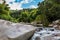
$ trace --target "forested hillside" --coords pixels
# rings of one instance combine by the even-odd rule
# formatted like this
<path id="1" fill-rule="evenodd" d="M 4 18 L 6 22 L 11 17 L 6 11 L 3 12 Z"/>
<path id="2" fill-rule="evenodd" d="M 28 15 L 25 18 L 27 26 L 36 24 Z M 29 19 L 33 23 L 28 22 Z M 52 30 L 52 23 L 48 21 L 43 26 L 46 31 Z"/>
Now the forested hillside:
<path id="1" fill-rule="evenodd" d="M 1 5 L 0 3 L 0 19 L 3 19 L 8 20 L 14 22 L 21 22 L 30 23 L 35 21 L 36 22 L 40 22 L 45 26 L 49 26 L 47 25 L 53 21 L 58 20 L 56 19 L 60 19 L 60 0 L 44 0 L 43 2 L 39 3 L 38 4 L 38 8 L 34 9 L 30 9 L 16 10 L 9 10 L 8 4 L 4 4 L 7 3 L 3 0 L 4 1 Z"/>

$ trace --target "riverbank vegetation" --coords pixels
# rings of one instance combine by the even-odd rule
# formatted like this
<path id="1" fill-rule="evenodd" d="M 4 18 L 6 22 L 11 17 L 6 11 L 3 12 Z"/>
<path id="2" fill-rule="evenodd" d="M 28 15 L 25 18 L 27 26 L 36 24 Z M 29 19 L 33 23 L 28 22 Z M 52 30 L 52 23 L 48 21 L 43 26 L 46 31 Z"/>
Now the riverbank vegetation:
<path id="1" fill-rule="evenodd" d="M 27 23 L 36 22 L 42 22 L 40 23 L 44 25 L 45 26 L 49 26 L 47 25 L 53 21 L 58 20 L 56 19 L 60 19 L 60 0 L 44 0 L 43 2 L 39 3 L 38 4 L 38 8 L 34 9 L 30 9 L 16 10 L 9 10 L 8 4 L 5 4 L 5 0 L 1 5 L 0 3 L 0 19 L 8 20 L 14 22 L 23 22 Z"/>

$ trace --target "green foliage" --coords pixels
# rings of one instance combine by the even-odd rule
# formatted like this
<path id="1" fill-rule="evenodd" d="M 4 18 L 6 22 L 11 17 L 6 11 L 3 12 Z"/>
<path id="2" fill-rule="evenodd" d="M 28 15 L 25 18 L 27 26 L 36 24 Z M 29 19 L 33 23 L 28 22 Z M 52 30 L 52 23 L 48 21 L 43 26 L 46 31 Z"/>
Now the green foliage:
<path id="1" fill-rule="evenodd" d="M 3 0 L 4 1 L 1 5 L 0 3 L 0 19 L 3 19 L 8 20 L 14 22 L 25 22 L 30 23 L 35 21 L 36 22 L 41 22 L 44 26 L 48 26 L 49 22 L 51 22 L 55 20 L 60 19 L 60 0 L 45 0 L 42 2 L 38 4 L 38 8 L 34 9 L 30 9 L 16 10 L 9 10 L 8 4 L 4 4 L 7 3 Z"/>
<path id="2" fill-rule="evenodd" d="M 35 20 L 36 21 L 41 21 L 41 15 L 38 15 Z"/>
<path id="3" fill-rule="evenodd" d="M 9 9 L 8 4 L 4 4 L 6 3 L 5 0 L 2 1 L 5 1 L 1 4 L 0 5 L 0 19 L 8 20 L 11 21 L 16 22 L 17 19 L 15 19 L 10 16 L 10 12 Z"/>
<path id="4" fill-rule="evenodd" d="M 43 24 L 46 25 L 48 25 L 48 23 L 51 22 L 55 20 L 60 19 L 60 0 L 44 0 L 43 2 L 38 4 L 39 7 L 38 8 L 39 11 L 37 12 L 43 15 L 41 15 L 42 17 L 41 16 L 42 20 L 41 18 Z M 48 22 L 48 21 L 49 21 L 49 22 Z"/>
<path id="5" fill-rule="evenodd" d="M 29 23 L 35 20 L 35 19 L 37 15 L 36 16 L 37 12 L 37 9 L 25 9 L 21 10 L 17 11 L 17 10 L 13 12 L 12 11 L 10 15 L 12 15 L 10 16 L 16 19 L 18 19 L 18 22 L 29 22 Z"/>

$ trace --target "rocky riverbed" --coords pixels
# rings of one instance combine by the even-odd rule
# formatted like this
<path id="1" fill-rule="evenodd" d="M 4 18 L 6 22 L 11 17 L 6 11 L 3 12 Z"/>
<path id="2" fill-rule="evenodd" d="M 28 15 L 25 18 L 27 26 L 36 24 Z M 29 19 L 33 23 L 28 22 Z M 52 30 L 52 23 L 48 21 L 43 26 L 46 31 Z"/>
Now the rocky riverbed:
<path id="1" fill-rule="evenodd" d="M 53 21 L 53 25 L 52 28 L 47 28 L 39 27 L 35 27 L 29 24 L 21 23 L 14 23 L 9 21 L 3 20 L 0 19 L 0 40 L 60 40 L 60 30 L 57 30 L 56 27 L 59 29 L 60 29 L 59 27 L 60 27 L 60 26 L 56 26 L 57 25 L 59 24 L 60 25 L 59 23 L 60 23 L 58 20 L 54 22 Z"/>

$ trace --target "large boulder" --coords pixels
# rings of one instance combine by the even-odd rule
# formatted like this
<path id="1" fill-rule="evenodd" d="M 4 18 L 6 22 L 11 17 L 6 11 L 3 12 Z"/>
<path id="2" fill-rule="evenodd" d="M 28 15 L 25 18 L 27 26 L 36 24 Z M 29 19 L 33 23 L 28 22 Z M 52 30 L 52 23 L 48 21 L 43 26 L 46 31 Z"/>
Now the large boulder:
<path id="1" fill-rule="evenodd" d="M 6 32 L 8 28 L 8 26 L 6 26 L 6 21 L 4 20 L 0 20 L 0 40 L 8 40 L 7 35 L 6 37 Z"/>
<path id="2" fill-rule="evenodd" d="M 31 22 L 31 25 L 39 27 L 43 27 L 43 25 L 39 20 L 38 22 L 34 21 L 35 22 Z"/>
<path id="3" fill-rule="evenodd" d="M 10 40 L 28 40 L 34 33 L 35 29 L 36 28 L 30 25 L 22 25 L 21 27 L 17 27 L 11 28 L 11 29 L 7 31 L 7 35 Z"/>
<path id="4" fill-rule="evenodd" d="M 24 24 L 18 23 L 13 23 L 8 21 L 2 20 L 0 20 L 0 40 L 27 40 L 34 34 L 36 27 L 35 27 L 31 25 Z"/>
<path id="5" fill-rule="evenodd" d="M 60 18 L 59 20 L 53 21 L 52 24 L 49 24 L 49 27 L 53 27 L 58 30 L 59 29 L 60 31 Z"/>
<path id="6" fill-rule="evenodd" d="M 56 29 L 59 29 L 60 31 L 60 20 L 57 20 L 53 22 L 54 25 L 52 26 Z"/>

